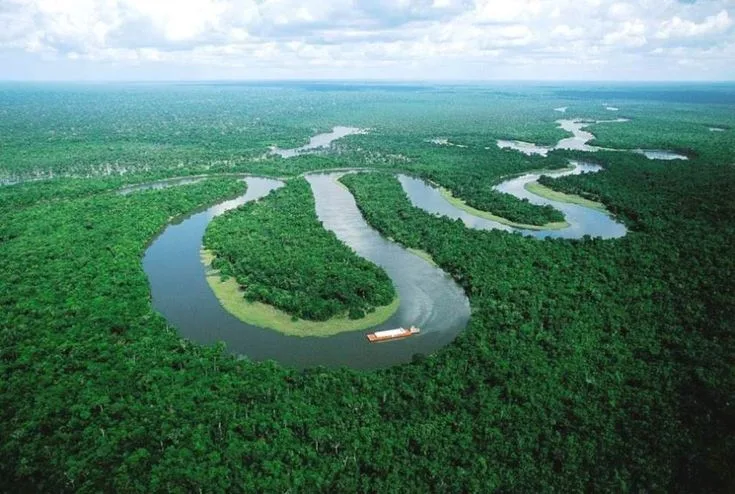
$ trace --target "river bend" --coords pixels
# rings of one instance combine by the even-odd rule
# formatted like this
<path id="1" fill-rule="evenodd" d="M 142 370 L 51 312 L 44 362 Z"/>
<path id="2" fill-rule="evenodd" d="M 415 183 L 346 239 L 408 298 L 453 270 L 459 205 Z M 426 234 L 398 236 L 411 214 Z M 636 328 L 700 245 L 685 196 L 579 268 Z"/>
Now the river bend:
<path id="1" fill-rule="evenodd" d="M 393 281 L 400 298 L 400 307 L 384 324 L 364 330 L 344 333 L 329 337 L 295 337 L 245 323 L 228 313 L 221 305 L 206 281 L 206 270 L 200 258 L 203 237 L 207 226 L 212 219 L 228 210 L 261 198 L 283 185 L 279 180 L 247 176 L 247 192 L 236 199 L 225 201 L 168 226 L 146 251 L 143 264 L 150 281 L 153 306 L 186 338 L 205 344 L 225 342 L 229 351 L 257 361 L 272 359 L 289 366 L 300 368 L 320 365 L 373 369 L 408 362 L 417 354 L 430 354 L 451 342 L 470 320 L 470 306 L 467 297 L 453 279 L 439 268 L 383 237 L 366 223 L 349 191 L 337 181 L 344 171 L 306 174 L 314 195 L 316 212 L 322 224 L 359 255 L 382 267 Z M 539 238 L 547 237 L 578 238 L 588 235 L 614 239 L 626 233 L 625 227 L 605 213 L 577 205 L 545 199 L 526 190 L 526 184 L 536 181 L 540 175 L 531 173 L 502 182 L 495 189 L 541 205 L 549 204 L 563 212 L 570 227 L 559 230 L 522 230 L 472 215 L 450 204 L 436 188 L 419 179 L 399 173 L 398 178 L 412 203 L 428 212 L 462 220 L 470 228 L 512 231 Z M 370 344 L 365 337 L 366 332 L 411 325 L 422 327 L 422 333 L 418 336 L 385 344 Z M 284 157 L 294 156 L 327 145 L 342 134 L 356 133 L 359 129 L 343 127 L 323 136 L 296 150 L 277 150 Z M 184 178 L 122 189 L 125 194 L 148 188 L 159 188 L 190 184 L 193 180 Z M 599 166 L 573 162 L 573 169 L 551 173 L 555 176 L 600 171 Z M 574 136 L 582 138 L 573 145 L 585 146 L 588 136 Z M 582 132 L 581 126 L 573 129 Z"/>
<path id="2" fill-rule="evenodd" d="M 329 337 L 295 337 L 244 323 L 230 314 L 222 307 L 206 281 L 206 270 L 200 259 L 203 235 L 209 222 L 217 215 L 247 202 L 259 199 L 282 185 L 280 181 L 252 177 L 244 179 L 248 185 L 247 192 L 236 199 L 220 203 L 168 227 L 149 247 L 143 260 L 143 267 L 149 278 L 153 305 L 184 337 L 207 345 L 224 340 L 229 351 L 258 361 L 272 359 L 286 365 L 300 368 L 321 365 L 373 369 L 409 362 L 415 354 L 429 354 L 450 343 L 467 324 L 470 313 L 469 301 L 462 290 L 449 275 L 398 245 L 385 239 L 365 222 L 351 194 L 337 182 L 338 173 L 306 175 L 315 196 L 317 214 L 324 225 L 361 256 L 382 267 L 392 279 L 400 298 L 400 307 L 384 324 L 366 330 L 344 333 Z M 370 344 L 364 336 L 369 331 L 413 325 L 422 327 L 422 333 L 414 337 L 385 344 Z"/>

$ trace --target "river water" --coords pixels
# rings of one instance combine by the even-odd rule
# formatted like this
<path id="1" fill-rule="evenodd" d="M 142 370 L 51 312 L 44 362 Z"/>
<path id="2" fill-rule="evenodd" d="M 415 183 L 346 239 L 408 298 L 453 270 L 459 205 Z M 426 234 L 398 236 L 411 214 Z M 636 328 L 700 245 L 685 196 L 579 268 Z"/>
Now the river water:
<path id="1" fill-rule="evenodd" d="M 247 178 L 248 192 L 234 200 L 226 201 L 169 226 L 149 247 L 143 260 L 143 267 L 150 280 L 153 305 L 183 337 L 205 344 L 225 342 L 229 351 L 259 361 L 271 359 L 298 368 L 320 365 L 375 369 L 410 361 L 415 354 L 429 354 L 450 343 L 467 324 L 470 313 L 469 302 L 461 288 L 443 271 L 382 237 L 365 223 L 350 193 L 336 182 L 337 174 L 307 175 L 315 197 L 317 213 L 323 224 L 360 255 L 383 267 L 394 282 L 400 297 L 400 308 L 387 322 L 373 328 L 324 338 L 287 336 L 276 331 L 247 324 L 234 317 L 222 307 L 206 281 L 206 271 L 200 259 L 202 239 L 207 226 L 214 217 L 242 204 L 261 198 L 282 185 L 279 181 L 260 178 Z M 370 344 L 365 337 L 366 332 L 412 325 L 421 326 L 422 334 L 403 340 L 380 344 Z"/>
<path id="2" fill-rule="evenodd" d="M 344 172 L 306 174 L 314 195 L 316 212 L 322 224 L 359 255 L 382 267 L 393 281 L 400 298 L 400 306 L 394 315 L 380 326 L 323 338 L 291 336 L 242 322 L 223 308 L 207 283 L 205 266 L 201 262 L 200 251 L 206 227 L 212 219 L 228 210 L 263 197 L 284 184 L 274 179 L 246 177 L 247 191 L 241 197 L 223 202 L 171 224 L 152 242 L 143 259 L 143 267 L 149 278 L 153 305 L 184 337 L 203 344 L 225 342 L 229 351 L 257 361 L 272 359 L 286 365 L 300 368 L 320 365 L 373 369 L 408 362 L 417 354 L 429 354 L 450 343 L 467 324 L 470 317 L 469 301 L 460 287 L 442 270 L 385 238 L 367 224 L 348 190 L 336 181 Z M 543 231 L 517 229 L 472 215 L 453 206 L 441 196 L 439 190 L 418 179 L 401 174 L 398 178 L 413 204 L 429 212 L 460 219 L 469 227 L 519 232 L 534 237 L 580 238 L 585 235 L 613 238 L 625 235 L 625 227 L 604 213 L 576 205 L 544 199 L 525 190 L 525 185 L 538 179 L 538 174 L 527 174 L 501 183 L 496 189 L 528 200 L 536 204 L 549 204 L 562 211 L 570 225 L 568 229 Z M 407 339 L 379 344 L 370 344 L 364 335 L 369 332 L 411 325 L 421 326 L 422 334 Z M 294 150 L 279 150 L 284 158 L 330 144 L 339 134 L 348 135 L 361 129 L 335 126 L 335 132 L 314 137 L 310 145 Z M 145 189 L 187 184 L 200 179 L 196 177 L 132 186 L 120 192 L 127 193 Z M 557 176 L 600 171 L 598 166 L 574 162 L 574 169 L 552 173 Z M 577 141 L 568 141 L 568 146 L 586 146 L 587 136 L 574 134 Z"/>
<path id="3" fill-rule="evenodd" d="M 271 153 L 279 155 L 284 158 L 288 158 L 307 153 L 321 148 L 325 148 L 330 146 L 332 142 L 346 136 L 365 133 L 366 129 L 342 126 L 335 126 L 331 132 L 318 134 L 310 138 L 310 142 L 302 147 L 289 149 L 282 149 L 274 146 L 269 149 Z"/>
<path id="4" fill-rule="evenodd" d="M 540 155 L 546 157 L 551 150 L 575 150 L 589 152 L 595 152 L 603 150 L 610 151 L 625 151 L 615 149 L 592 146 L 587 144 L 596 137 L 590 132 L 584 129 L 592 124 L 611 123 L 622 123 L 630 121 L 624 118 L 593 121 L 583 120 L 560 120 L 556 122 L 561 129 L 573 133 L 572 137 L 561 139 L 555 146 L 542 146 L 523 141 L 513 140 L 496 140 L 497 146 L 502 149 L 513 149 L 527 155 Z M 662 150 L 636 149 L 631 152 L 643 155 L 650 159 L 667 160 L 688 160 L 687 156 L 672 151 Z"/>
<path id="5" fill-rule="evenodd" d="M 538 180 L 541 174 L 529 173 L 506 181 L 496 186 L 495 190 L 510 194 L 538 205 L 550 205 L 562 212 L 570 226 L 559 230 L 535 230 L 515 228 L 498 222 L 476 216 L 453 205 L 441 194 L 440 190 L 420 179 L 399 174 L 398 179 L 413 205 L 431 213 L 462 220 L 467 227 L 477 229 L 515 232 L 538 238 L 580 238 L 586 235 L 603 238 L 618 238 L 624 236 L 627 231 L 623 225 L 604 212 L 578 205 L 551 200 L 536 195 L 526 190 L 525 185 Z M 603 169 L 596 165 L 577 162 L 572 162 L 574 170 L 544 173 L 547 175 L 557 177 L 585 173 L 593 173 Z"/>

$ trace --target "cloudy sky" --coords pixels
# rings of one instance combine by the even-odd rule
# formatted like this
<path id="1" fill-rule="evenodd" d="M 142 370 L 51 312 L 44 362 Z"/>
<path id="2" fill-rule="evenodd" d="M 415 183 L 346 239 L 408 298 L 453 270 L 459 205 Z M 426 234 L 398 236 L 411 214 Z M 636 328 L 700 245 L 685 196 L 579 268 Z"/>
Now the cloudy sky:
<path id="1" fill-rule="evenodd" d="M 553 80 L 735 80 L 735 0 L 194 0 L 0 0 L 0 80 L 321 79 L 459 80 L 527 79 Z"/>

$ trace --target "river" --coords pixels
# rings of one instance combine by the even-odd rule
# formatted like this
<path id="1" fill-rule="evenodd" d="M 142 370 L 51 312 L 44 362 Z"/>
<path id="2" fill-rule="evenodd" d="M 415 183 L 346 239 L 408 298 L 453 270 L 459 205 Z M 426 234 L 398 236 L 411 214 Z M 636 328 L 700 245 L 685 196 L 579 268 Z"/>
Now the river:
<path id="1" fill-rule="evenodd" d="M 557 201 L 538 196 L 525 189 L 527 184 L 537 181 L 541 174 L 529 173 L 506 181 L 493 188 L 539 205 L 550 205 L 561 211 L 570 227 L 556 230 L 535 230 L 516 228 L 474 215 L 453 205 L 441 194 L 440 190 L 420 179 L 403 175 L 398 176 L 400 182 L 413 205 L 431 213 L 462 220 L 467 227 L 484 230 L 500 230 L 519 233 L 538 238 L 561 238 L 576 239 L 587 235 L 603 238 L 619 238 L 627 233 L 625 226 L 604 212 L 579 205 Z M 572 162 L 573 170 L 543 173 L 555 177 L 584 173 L 593 173 L 603 169 L 596 165 L 577 162 Z"/>
<path id="2" fill-rule="evenodd" d="M 274 146 L 270 148 L 270 152 L 278 155 L 284 158 L 288 158 L 320 149 L 329 147 L 333 141 L 337 140 L 349 135 L 362 134 L 368 130 L 354 127 L 334 126 L 331 132 L 318 134 L 310 138 L 310 142 L 303 146 L 297 148 L 287 149 L 282 149 Z"/>
<path id="3" fill-rule="evenodd" d="M 205 344 L 224 341 L 229 351 L 259 361 L 271 359 L 286 365 L 299 368 L 321 365 L 373 369 L 409 362 L 415 354 L 429 354 L 450 343 L 467 324 L 470 313 L 469 301 L 454 280 L 440 269 L 381 236 L 367 225 L 349 192 L 336 181 L 339 173 L 306 175 L 315 196 L 317 214 L 324 225 L 360 255 L 382 267 L 392 279 L 400 298 L 400 308 L 387 322 L 368 330 L 345 333 L 325 338 L 288 336 L 273 330 L 261 328 L 244 323 L 230 314 L 222 307 L 206 281 L 206 272 L 200 258 L 202 238 L 209 222 L 219 214 L 245 203 L 263 197 L 283 183 L 275 180 L 250 177 L 245 179 L 248 185 L 247 192 L 236 199 L 220 203 L 169 226 L 149 247 L 143 260 L 143 267 L 149 278 L 153 305 L 183 337 Z M 421 326 L 422 334 L 404 340 L 380 344 L 370 344 L 365 337 L 366 332 L 412 325 Z"/>
<path id="4" fill-rule="evenodd" d="M 512 149 L 528 155 L 535 155 L 547 156 L 550 151 L 557 150 L 575 150 L 588 152 L 607 151 L 627 151 L 643 155 L 650 159 L 665 160 L 688 160 L 687 156 L 672 151 L 648 149 L 622 150 L 592 146 L 587 144 L 596 137 L 585 129 L 592 124 L 615 123 L 622 123 L 630 121 L 624 117 L 611 120 L 601 120 L 593 121 L 576 119 L 572 120 L 563 119 L 556 122 L 561 129 L 573 133 L 572 137 L 561 139 L 555 146 L 542 146 L 523 141 L 513 140 L 497 140 L 496 145 L 502 149 Z"/>
<path id="5" fill-rule="evenodd" d="M 400 306 L 394 315 L 381 325 L 361 331 L 348 332 L 329 337 L 296 337 L 248 324 L 234 317 L 223 308 L 206 281 L 206 271 L 200 257 L 203 237 L 207 226 L 212 219 L 228 210 L 261 198 L 283 185 L 282 181 L 246 176 L 247 191 L 236 199 L 225 201 L 171 224 L 152 242 L 143 259 L 143 267 L 149 278 L 153 305 L 182 336 L 205 345 L 224 341 L 229 351 L 257 361 L 272 359 L 285 365 L 300 368 L 322 365 L 330 367 L 345 366 L 362 369 L 382 368 L 410 361 L 416 354 L 430 354 L 450 343 L 466 326 L 470 317 L 469 301 L 460 287 L 441 269 L 382 236 L 367 224 L 349 191 L 336 180 L 346 172 L 309 173 L 305 176 L 313 191 L 317 215 L 324 226 L 358 254 L 384 269 L 395 285 L 400 299 Z M 531 173 L 502 182 L 495 189 L 540 204 L 549 204 L 563 212 L 570 226 L 561 230 L 522 230 L 474 216 L 450 204 L 437 189 L 421 180 L 401 174 L 398 178 L 413 204 L 429 212 L 460 219 L 469 227 L 513 231 L 539 238 L 548 237 L 579 238 L 585 235 L 613 238 L 625 235 L 625 227 L 604 213 L 581 206 L 546 199 L 526 191 L 525 185 L 538 179 L 539 175 Z M 369 331 L 417 325 L 423 330 L 420 335 L 390 343 L 370 344 L 364 335 Z M 193 180 L 185 178 L 133 186 L 121 191 L 127 193 L 145 189 L 189 184 Z M 574 162 L 573 169 L 551 173 L 556 176 L 600 171 L 599 166 Z M 309 151 L 304 148 L 286 157 Z"/>

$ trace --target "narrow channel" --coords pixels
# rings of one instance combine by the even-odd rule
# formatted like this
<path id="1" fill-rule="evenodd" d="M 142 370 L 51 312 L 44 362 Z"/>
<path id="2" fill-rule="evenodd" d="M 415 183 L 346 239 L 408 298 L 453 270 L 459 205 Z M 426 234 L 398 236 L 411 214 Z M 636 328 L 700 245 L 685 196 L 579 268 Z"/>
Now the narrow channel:
<path id="1" fill-rule="evenodd" d="M 496 146 L 502 149 L 512 149 L 527 155 L 540 155 L 546 157 L 551 150 L 573 150 L 589 152 L 606 151 L 629 152 L 643 155 L 652 160 L 688 160 L 687 156 L 671 151 L 666 150 L 644 149 L 625 150 L 592 146 L 587 144 L 596 137 L 585 129 L 593 124 L 614 123 L 623 123 L 631 121 L 625 118 L 619 118 L 610 120 L 587 120 L 579 119 L 571 120 L 567 119 L 557 120 L 558 128 L 572 133 L 572 137 L 561 139 L 555 146 L 542 146 L 529 142 L 514 140 L 496 140 Z"/>
<path id="2" fill-rule="evenodd" d="M 413 205 L 430 213 L 462 220 L 468 228 L 487 230 L 499 230 L 519 233 L 538 238 L 566 238 L 571 239 L 580 238 L 586 235 L 603 238 L 616 238 L 624 236 L 627 232 L 625 226 L 604 212 L 579 205 L 551 200 L 536 195 L 526 190 L 525 185 L 538 180 L 541 174 L 529 173 L 506 181 L 496 186 L 496 190 L 513 195 L 521 199 L 527 199 L 536 205 L 550 205 L 562 212 L 570 226 L 559 230 L 531 230 L 515 228 L 498 222 L 476 216 L 453 205 L 443 196 L 439 190 L 422 180 L 404 175 L 399 175 L 398 178 L 403 188 Z M 575 169 L 548 173 L 547 175 L 558 177 L 568 175 L 584 173 L 592 173 L 602 170 L 600 166 L 576 162 L 571 162 Z"/>

